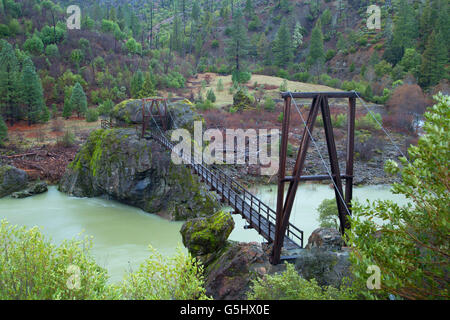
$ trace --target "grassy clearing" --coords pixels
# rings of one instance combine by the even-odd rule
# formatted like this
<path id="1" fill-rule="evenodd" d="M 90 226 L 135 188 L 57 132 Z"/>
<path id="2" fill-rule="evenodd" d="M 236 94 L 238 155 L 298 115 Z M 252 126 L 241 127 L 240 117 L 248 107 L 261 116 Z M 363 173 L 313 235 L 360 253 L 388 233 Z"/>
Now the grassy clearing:
<path id="1" fill-rule="evenodd" d="M 210 83 L 206 85 L 206 89 L 202 91 L 205 97 L 207 91 L 212 88 L 214 91 L 217 99 L 215 105 L 218 107 L 223 107 L 232 103 L 234 97 L 229 92 L 229 90 L 232 85 L 231 75 L 227 76 L 223 76 L 213 73 L 206 73 L 202 74 L 199 74 L 197 78 L 190 78 L 188 84 L 188 88 L 190 89 L 197 95 L 201 87 L 201 82 L 209 77 L 210 79 Z M 271 96 L 273 98 L 280 99 L 280 92 L 279 88 L 285 79 L 277 77 L 253 74 L 251 80 L 246 84 L 249 88 L 249 93 L 254 93 L 253 84 L 257 82 L 258 86 L 263 85 L 270 90 L 266 90 L 266 94 Z M 320 91 L 343 91 L 322 85 L 305 83 L 287 80 L 288 88 L 289 91 L 303 92 Z M 217 89 L 217 85 L 220 79 L 224 86 L 224 90 L 220 92 Z M 276 87 L 275 90 L 271 88 Z"/>

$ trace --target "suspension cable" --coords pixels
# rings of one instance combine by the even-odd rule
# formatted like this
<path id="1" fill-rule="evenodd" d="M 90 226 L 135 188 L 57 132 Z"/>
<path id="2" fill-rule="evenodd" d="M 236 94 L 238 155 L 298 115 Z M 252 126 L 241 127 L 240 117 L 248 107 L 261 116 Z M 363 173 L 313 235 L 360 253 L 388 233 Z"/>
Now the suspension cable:
<path id="1" fill-rule="evenodd" d="M 153 121 L 158 129 L 164 138 L 165 136 L 166 140 L 167 138 L 164 133 L 159 126 L 153 116 L 152 112 L 150 110 L 150 114 L 151 116 Z M 216 202 L 217 200 L 218 199 L 213 199 L 211 195 L 210 195 L 208 191 L 205 192 L 206 195 L 211 201 Z M 184 155 L 182 156 L 178 155 L 179 157 L 183 159 L 184 158 L 187 160 L 184 156 Z M 177 126 L 174 121 L 174 124 L 177 128 Z M 170 115 L 170 113 L 171 112 L 167 111 L 169 114 Z M 172 119 L 173 122 L 173 120 L 172 116 L 170 116 Z M 191 158 L 190 163 L 192 160 Z M 195 151 L 195 148 L 194 149 Z"/>
<path id="2" fill-rule="evenodd" d="M 392 144 L 399 152 L 408 162 L 410 164 L 411 164 L 409 160 L 397 145 L 387 130 L 383 126 L 375 116 L 375 115 L 368 107 L 359 95 L 355 90 L 352 90 L 356 95 L 361 103 L 371 116 L 373 118 L 390 140 Z"/>
<path id="3" fill-rule="evenodd" d="M 326 163 L 320 150 L 307 125 L 307 123 L 299 109 L 295 100 L 293 97 L 291 92 L 289 92 L 289 93 L 298 113 L 299 113 L 301 119 L 304 124 L 309 136 L 315 147 L 326 170 L 335 188 L 335 189 L 339 196 L 349 216 L 351 216 L 350 210 L 348 208 L 343 196 L 339 190 L 334 180 L 331 172 Z"/>

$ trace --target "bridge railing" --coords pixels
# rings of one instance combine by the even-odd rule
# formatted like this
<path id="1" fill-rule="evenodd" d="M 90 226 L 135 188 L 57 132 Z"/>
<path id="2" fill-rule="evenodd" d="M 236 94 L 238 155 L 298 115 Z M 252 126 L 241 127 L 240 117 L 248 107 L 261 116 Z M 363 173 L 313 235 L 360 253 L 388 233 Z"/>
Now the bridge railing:
<path id="1" fill-rule="evenodd" d="M 226 198 L 230 204 L 237 210 L 239 203 L 244 212 L 246 204 L 249 208 L 249 223 L 251 227 L 255 228 L 258 233 L 267 232 L 269 240 L 275 240 L 276 212 L 236 181 L 230 177 L 223 171 L 219 168 L 215 167 L 210 169 L 201 163 L 196 163 L 193 156 L 190 158 L 180 153 L 178 156 L 188 164 L 209 185 L 224 199 Z M 286 236 L 303 247 L 303 231 L 290 223 L 286 231 Z M 175 146 L 163 135 L 150 131 L 151 136 L 170 150 Z M 261 217 L 265 217 L 268 224 L 266 231 L 262 225 Z M 256 218 L 257 222 L 254 221 L 255 215 L 253 211 L 256 211 Z M 227 187 L 228 191 L 223 189 Z"/>

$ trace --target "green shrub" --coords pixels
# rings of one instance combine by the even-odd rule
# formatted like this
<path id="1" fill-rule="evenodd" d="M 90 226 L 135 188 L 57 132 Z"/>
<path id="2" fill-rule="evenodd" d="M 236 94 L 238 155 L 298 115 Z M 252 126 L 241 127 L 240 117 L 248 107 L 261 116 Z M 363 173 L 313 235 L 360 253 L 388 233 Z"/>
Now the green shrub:
<path id="1" fill-rule="evenodd" d="M 206 97 L 207 99 L 213 103 L 216 102 L 216 97 L 214 93 L 213 89 L 209 89 L 211 90 L 208 90 Z"/>
<path id="2" fill-rule="evenodd" d="M 86 113 L 86 121 L 89 122 L 94 122 L 98 121 L 99 113 L 96 109 L 88 109 Z"/>
<path id="3" fill-rule="evenodd" d="M 196 108 L 203 111 L 210 110 L 214 108 L 214 103 L 207 99 L 204 101 L 200 101 L 196 103 Z"/>
<path id="4" fill-rule="evenodd" d="M 58 138 L 57 144 L 67 148 L 74 146 L 75 142 L 75 136 L 73 132 L 68 131 L 67 130 L 62 138 Z"/>
<path id="5" fill-rule="evenodd" d="M 332 118 L 332 124 L 334 128 L 342 128 L 346 126 L 347 124 L 347 118 L 346 114 L 338 114 L 333 117 Z"/>
<path id="6" fill-rule="evenodd" d="M 11 226 L 4 219 L 0 226 L 0 300 L 26 300 L 31 299 L 35 300 L 62 299 L 66 300 L 81 299 L 104 299 L 109 293 L 106 285 L 108 277 L 106 270 L 97 265 L 90 253 L 92 243 L 90 239 L 63 241 L 58 247 L 46 239 L 37 227 L 29 229 L 23 227 Z"/>
<path id="7" fill-rule="evenodd" d="M 59 54 L 59 50 L 57 45 L 55 44 L 51 44 L 47 46 L 45 50 L 45 54 L 49 57 L 57 57 Z"/>
<path id="8" fill-rule="evenodd" d="M 374 69 L 376 76 L 380 78 L 384 76 L 385 75 L 390 75 L 392 71 L 392 65 L 386 61 L 384 60 L 382 60 L 382 61 L 375 65 Z"/>
<path id="9" fill-rule="evenodd" d="M 219 42 L 218 40 L 214 40 L 211 42 L 211 46 L 213 49 L 217 49 L 219 46 Z"/>
<path id="10" fill-rule="evenodd" d="M 10 34 L 9 28 L 8 26 L 4 24 L 0 24 L 0 38 L 5 38 L 9 36 Z"/>
<path id="11" fill-rule="evenodd" d="M 331 76 L 330 76 L 327 74 L 321 74 L 319 78 L 320 82 L 325 85 L 330 81 L 332 80 Z"/>
<path id="12" fill-rule="evenodd" d="M 2 146 L 7 138 L 8 134 L 8 128 L 5 122 L 4 121 L 2 116 L 0 114 L 0 146 Z"/>
<path id="13" fill-rule="evenodd" d="M 281 111 L 277 119 L 278 122 L 282 123 L 284 118 L 284 113 L 282 112 Z"/>
<path id="14" fill-rule="evenodd" d="M 328 61 L 332 59 L 336 55 L 336 51 L 332 49 L 330 49 L 326 52 L 325 59 L 327 61 Z"/>
<path id="15" fill-rule="evenodd" d="M 218 92 L 222 92 L 224 89 L 224 87 L 222 79 L 219 79 L 218 83 L 217 84 L 217 88 L 216 88 Z"/>
<path id="16" fill-rule="evenodd" d="M 350 255 L 354 277 L 354 286 L 365 287 L 369 276 L 367 273 L 369 266 L 377 266 L 381 271 L 380 290 L 366 290 L 365 296 L 369 298 L 387 299 L 389 295 L 405 299 L 439 299 L 448 300 L 450 296 L 448 290 L 449 243 L 448 238 L 450 231 L 449 216 L 450 200 L 448 183 L 449 179 L 448 162 L 450 155 L 448 144 L 450 140 L 450 96 L 439 95 L 434 98 L 438 102 L 425 113 L 424 135 L 419 139 L 417 146 L 411 145 L 408 150 L 410 163 L 404 157 L 400 158 L 400 164 L 392 160 L 387 162 L 385 168 L 386 172 L 394 176 L 401 176 L 401 182 L 393 184 L 392 190 L 393 194 L 401 194 L 412 202 L 403 206 L 388 200 L 380 200 L 366 204 L 355 203 L 351 220 L 352 229 L 348 234 L 347 242 L 352 248 Z"/>
<path id="17" fill-rule="evenodd" d="M 180 248 L 177 248 L 177 255 L 166 260 L 163 256 L 150 246 L 151 254 L 149 258 L 142 264 L 136 272 L 128 274 L 121 284 L 113 287 L 122 299 L 137 300 L 190 300 L 197 299 L 204 300 L 209 298 L 205 294 L 203 272 L 203 268 L 199 262 L 189 254 L 184 254 Z"/>
<path id="18" fill-rule="evenodd" d="M 41 39 L 40 39 L 36 34 L 31 37 L 33 38 L 28 38 L 25 42 L 23 47 L 24 47 L 25 50 L 34 55 L 39 55 L 43 53 L 44 45 Z"/>
<path id="19" fill-rule="evenodd" d="M 295 151 L 296 151 L 294 147 L 291 143 L 288 143 L 287 148 L 287 156 L 289 157 L 293 157 L 295 155 Z"/>
<path id="20" fill-rule="evenodd" d="M 270 97 L 267 96 L 264 101 L 264 109 L 271 112 L 275 111 L 276 105 L 275 101 Z"/>
<path id="21" fill-rule="evenodd" d="M 247 83 L 251 78 L 251 74 L 250 72 L 240 71 L 235 70 L 232 75 L 232 81 L 235 83 Z"/>
<path id="22" fill-rule="evenodd" d="M 357 130 L 362 129 L 370 130 L 371 131 L 380 130 L 381 128 L 382 118 L 381 114 L 377 113 L 378 114 L 374 114 L 374 118 L 371 114 L 367 113 L 365 116 L 355 120 L 355 127 Z M 378 120 L 379 124 L 378 124 L 376 120 Z"/>
<path id="23" fill-rule="evenodd" d="M 301 72 L 294 74 L 293 79 L 300 82 L 308 82 L 311 77 L 311 75 L 307 72 Z"/>
<path id="24" fill-rule="evenodd" d="M 98 113 L 101 115 L 105 116 L 109 116 L 111 112 L 114 107 L 114 104 L 112 100 L 108 99 L 98 107 Z"/>
<path id="25" fill-rule="evenodd" d="M 320 223 L 320 227 L 325 228 L 333 228 L 338 230 L 339 228 L 339 222 L 337 204 L 335 199 L 324 199 L 317 209 L 319 213 L 318 222 Z"/>
<path id="26" fill-rule="evenodd" d="M 287 80 L 283 80 L 282 84 L 280 86 L 279 90 L 282 92 L 287 92 L 288 90 L 288 85 Z"/>
<path id="27" fill-rule="evenodd" d="M 287 70 L 281 69 L 280 68 L 277 72 L 276 76 L 284 79 L 288 79 L 289 78 L 289 74 Z"/>
<path id="28" fill-rule="evenodd" d="M 301 277 L 297 272 L 293 264 L 286 263 L 286 271 L 280 274 L 269 275 L 253 280 L 248 295 L 248 300 L 345 300 L 354 299 L 355 295 L 349 287 L 343 286 L 340 290 L 330 286 L 323 288 L 318 285 L 315 279 L 309 280 L 309 281 Z"/>

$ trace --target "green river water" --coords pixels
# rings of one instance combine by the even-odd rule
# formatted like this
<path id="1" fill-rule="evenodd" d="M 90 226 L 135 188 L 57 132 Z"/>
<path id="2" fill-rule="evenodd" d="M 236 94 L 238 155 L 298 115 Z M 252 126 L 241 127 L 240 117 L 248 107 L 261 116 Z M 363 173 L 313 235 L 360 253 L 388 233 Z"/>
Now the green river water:
<path id="1" fill-rule="evenodd" d="M 44 234 L 57 244 L 64 239 L 70 239 L 82 232 L 86 235 L 93 236 L 93 254 L 98 264 L 106 268 L 109 272 L 111 282 L 120 281 L 128 270 L 136 270 L 141 262 L 148 256 L 148 245 L 150 244 L 165 256 L 174 254 L 178 245 L 182 246 L 182 240 L 179 231 L 183 222 L 171 222 L 133 207 L 102 198 L 79 198 L 69 197 L 57 191 L 56 187 L 50 187 L 47 193 L 29 198 L 19 200 L 8 197 L 0 199 L 0 219 L 7 219 L 10 223 L 28 227 L 37 226 L 41 227 Z M 326 198 L 334 198 L 334 191 L 326 185 L 301 185 L 294 206 L 291 222 L 305 232 L 305 245 L 311 232 L 318 227 L 316 207 Z M 401 204 L 406 203 L 406 199 L 402 196 L 390 194 L 389 186 L 367 186 L 355 188 L 354 193 L 356 198 L 361 201 L 380 199 L 390 199 Z M 236 226 L 229 239 L 240 241 L 264 241 L 254 230 L 246 230 L 242 227 L 246 224 L 240 216 L 234 216 Z M 276 208 L 276 187 L 266 186 L 259 186 L 250 190 L 272 208 Z"/>

